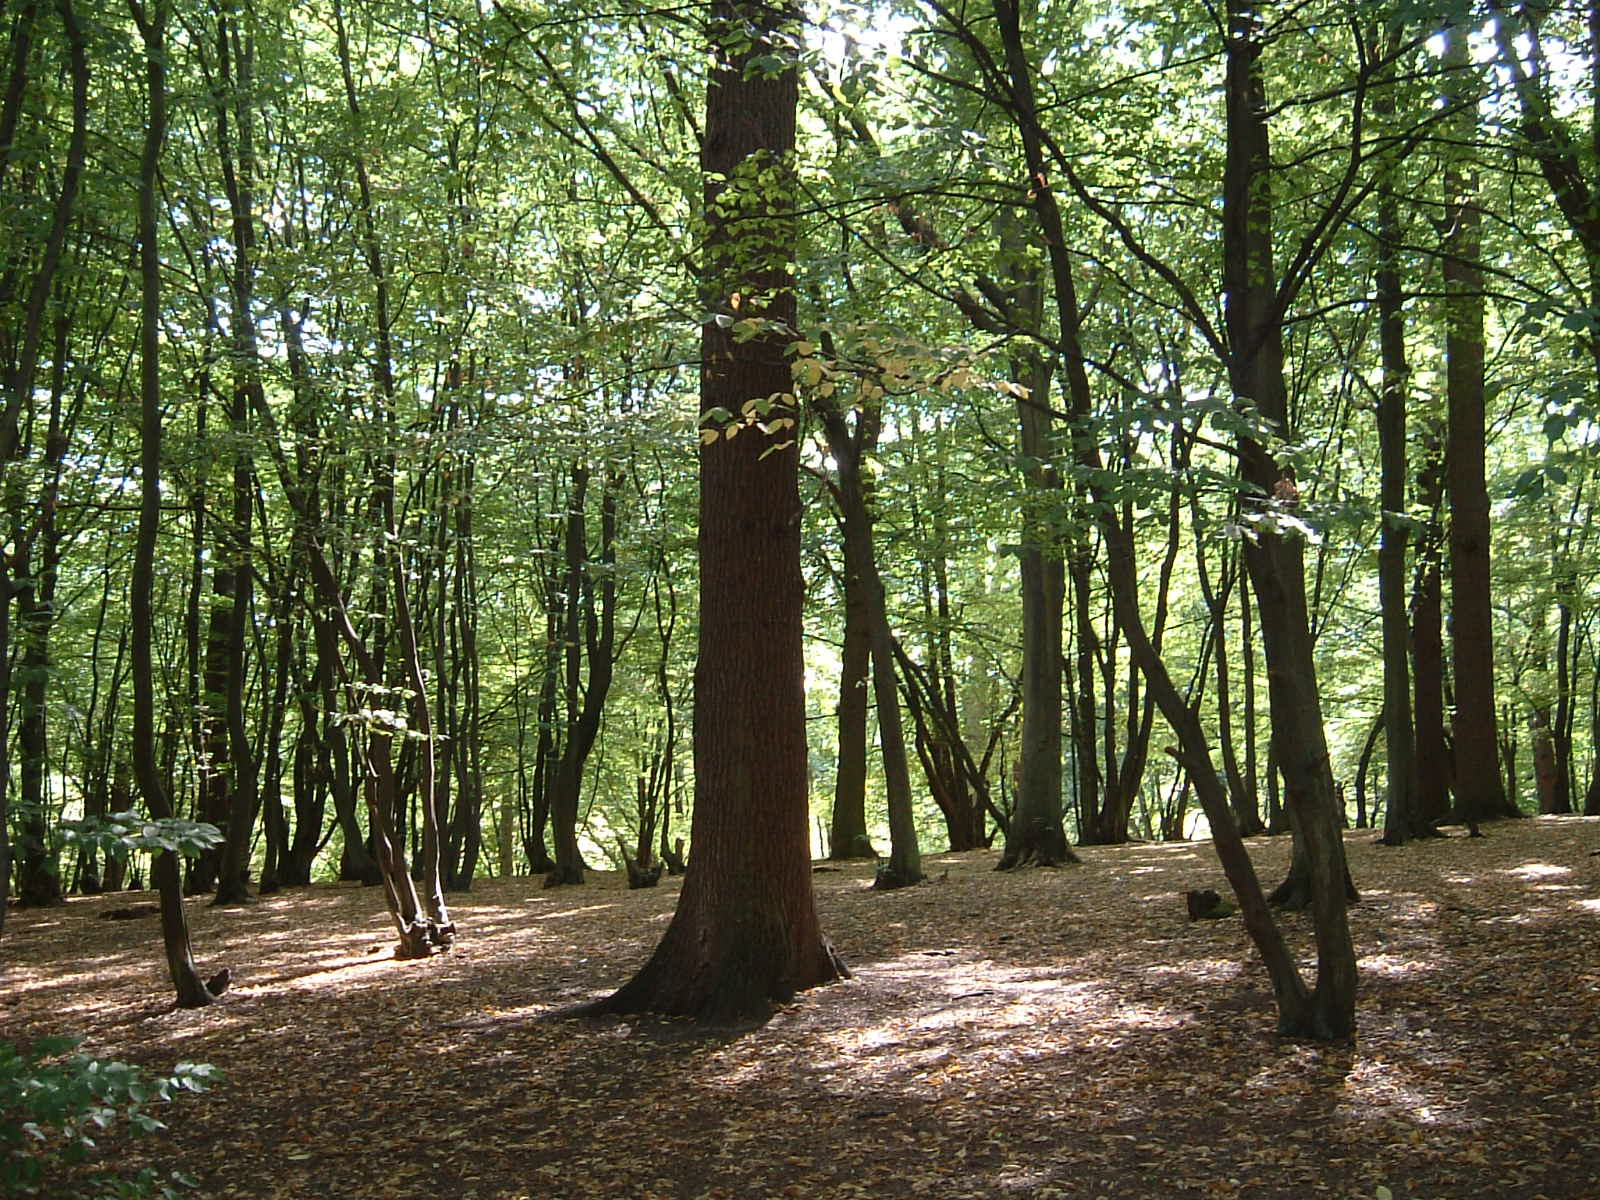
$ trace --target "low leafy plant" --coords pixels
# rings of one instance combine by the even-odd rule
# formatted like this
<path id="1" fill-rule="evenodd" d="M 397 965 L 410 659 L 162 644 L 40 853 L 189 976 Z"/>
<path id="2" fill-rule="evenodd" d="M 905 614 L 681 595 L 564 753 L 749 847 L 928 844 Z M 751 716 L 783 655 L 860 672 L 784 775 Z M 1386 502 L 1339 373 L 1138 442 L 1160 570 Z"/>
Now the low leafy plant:
<path id="1" fill-rule="evenodd" d="M 96 1145 L 95 1138 L 120 1122 L 143 1134 L 166 1128 L 148 1109 L 182 1091 L 205 1091 L 222 1076 L 209 1064 L 179 1063 L 168 1076 L 154 1077 L 129 1064 L 74 1053 L 81 1038 L 41 1038 L 22 1048 L 0 1041 L 0 1196 L 38 1196 L 49 1172 L 82 1160 Z M 175 1188 L 190 1183 L 177 1173 L 165 1181 L 149 1168 L 132 1177 L 95 1176 L 87 1181 L 94 1197 L 143 1198 L 176 1196 Z"/>
<path id="2" fill-rule="evenodd" d="M 63 821 L 60 826 L 64 845 L 92 848 L 121 858 L 133 850 L 170 851 L 192 858 L 220 844 L 224 837 L 216 825 L 173 818 L 154 819 L 142 817 L 133 812 L 118 812 L 74 821 Z"/>

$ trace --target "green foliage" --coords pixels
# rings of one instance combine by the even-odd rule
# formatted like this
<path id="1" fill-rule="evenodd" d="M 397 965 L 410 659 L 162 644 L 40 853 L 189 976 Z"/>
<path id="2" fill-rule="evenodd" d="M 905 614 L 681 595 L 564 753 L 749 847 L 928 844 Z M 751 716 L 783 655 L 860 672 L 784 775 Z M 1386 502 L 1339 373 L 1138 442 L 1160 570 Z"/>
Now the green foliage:
<path id="1" fill-rule="evenodd" d="M 103 816 L 63 822 L 60 828 L 64 844 L 71 846 L 91 847 L 116 857 L 123 857 L 134 851 L 169 851 L 192 858 L 223 842 L 223 834 L 212 824 L 175 818 L 157 819 L 144 818 L 132 812 L 118 812 Z"/>
<path id="2" fill-rule="evenodd" d="M 147 1110 L 155 1103 L 165 1102 L 181 1091 L 204 1091 L 221 1079 L 221 1072 L 207 1064 L 178 1063 L 170 1075 L 152 1079 L 135 1066 L 74 1052 L 81 1039 L 56 1036 L 20 1048 L 0 1041 L 0 1188 L 9 1196 L 61 1195 L 43 1190 L 51 1171 L 82 1160 L 95 1147 L 98 1134 L 123 1122 L 137 1133 L 150 1133 L 166 1127 Z M 148 1169 L 131 1178 L 97 1175 L 89 1180 L 94 1197 L 168 1197 L 189 1181 L 174 1173 L 167 1182 Z"/>

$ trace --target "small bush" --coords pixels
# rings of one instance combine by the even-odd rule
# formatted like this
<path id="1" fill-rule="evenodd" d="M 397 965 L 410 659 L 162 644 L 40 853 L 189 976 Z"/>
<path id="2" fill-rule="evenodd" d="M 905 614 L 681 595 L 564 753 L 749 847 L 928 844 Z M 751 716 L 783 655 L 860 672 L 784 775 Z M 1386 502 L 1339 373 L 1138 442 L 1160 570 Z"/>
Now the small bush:
<path id="1" fill-rule="evenodd" d="M 38 1196 L 48 1172 L 82 1160 L 95 1146 L 95 1137 L 122 1121 L 141 1134 L 165 1128 L 146 1108 L 183 1091 L 204 1091 L 221 1078 L 219 1071 L 206 1064 L 179 1063 L 167 1077 L 152 1078 L 134 1066 L 75 1053 L 80 1038 L 42 1038 L 22 1048 L 0 1041 L 0 1196 Z M 133 1177 L 94 1176 L 87 1182 L 96 1198 L 174 1197 L 174 1187 L 190 1182 L 175 1174 L 168 1183 L 148 1169 Z"/>

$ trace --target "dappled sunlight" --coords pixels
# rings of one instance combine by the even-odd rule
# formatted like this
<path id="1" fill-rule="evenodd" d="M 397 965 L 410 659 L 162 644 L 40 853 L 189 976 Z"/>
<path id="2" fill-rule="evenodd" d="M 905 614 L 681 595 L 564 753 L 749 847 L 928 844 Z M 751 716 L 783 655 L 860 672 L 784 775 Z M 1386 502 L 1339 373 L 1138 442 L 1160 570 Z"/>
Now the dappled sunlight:
<path id="1" fill-rule="evenodd" d="M 631 893 L 617 877 L 551 893 L 534 880 L 497 881 L 450 903 L 461 933 L 451 953 L 402 962 L 380 892 L 347 888 L 300 893 L 241 910 L 188 909 L 203 966 L 230 965 L 234 986 L 221 1004 L 189 1014 L 171 1009 L 154 920 L 112 929 L 92 905 L 20 917 L 0 945 L 9 960 L 0 1021 L 87 1033 L 95 1047 L 152 1062 L 212 1061 L 230 1074 L 226 1103 L 188 1106 L 170 1136 L 196 1162 L 249 1129 L 246 1143 L 286 1196 L 319 1192 L 375 1200 L 394 1161 L 433 1181 L 448 1161 L 460 1195 L 478 1175 L 526 1179 L 547 1193 L 654 1144 L 703 1147 L 681 1163 L 661 1157 L 659 1195 L 706 1195 L 705 1169 L 790 1179 L 808 1195 L 844 1195 L 866 1161 L 922 1195 L 1127 1195 L 1127 1179 L 1168 1181 L 1170 1195 L 1203 1194 L 1218 1165 L 1289 1195 L 1307 1195 L 1339 1169 L 1333 1194 L 1370 1196 L 1374 1179 L 1399 1184 L 1409 1169 L 1445 1173 L 1435 1195 L 1493 1195 L 1447 1172 L 1470 1167 L 1487 1134 L 1522 1129 L 1517 1162 L 1538 1163 L 1552 1136 L 1528 1115 L 1570 1096 L 1561 1128 L 1581 1128 L 1579 1106 L 1600 1035 L 1571 1016 L 1600 986 L 1594 972 L 1551 975 L 1543 958 L 1574 944 L 1558 921 L 1600 916 L 1582 851 L 1543 846 L 1532 822 L 1477 841 L 1430 842 L 1413 854 L 1347 841 L 1362 901 L 1350 910 L 1361 978 L 1356 1047 L 1320 1047 L 1277 1040 L 1271 988 L 1239 918 L 1189 922 L 1182 893 L 1226 886 L 1207 845 L 1096 847 L 1082 869 L 994 873 L 994 851 L 938 856 L 929 883 L 887 894 L 871 891 L 869 861 L 813 877 L 823 927 L 855 974 L 797 997 L 760 1028 L 708 1032 L 678 1021 L 570 1019 L 573 1006 L 604 997 L 646 961 L 677 898 L 665 888 Z M 424 1096 L 443 1129 L 494 1129 L 495 1135 L 416 1143 L 409 1117 Z M 1309 919 L 1296 913 L 1281 924 L 1308 981 L 1314 952 Z M 1252 844 L 1263 880 L 1286 869 L 1288 839 Z M 647 1195 L 652 1189 L 612 1172 L 606 1195 Z"/>
<path id="2" fill-rule="evenodd" d="M 1187 960 L 1180 965 L 1158 964 L 1148 968 L 1146 974 L 1153 978 L 1165 977 L 1175 980 L 1184 978 L 1215 981 L 1237 978 L 1241 972 L 1241 963 L 1238 959 L 1199 958 Z"/>
<path id="3" fill-rule="evenodd" d="M 1439 970 L 1437 962 L 1430 959 L 1411 958 L 1385 953 L 1363 955 L 1358 961 L 1358 968 L 1362 973 L 1394 979 L 1398 979 L 1419 974 L 1430 974 Z"/>
<path id="4" fill-rule="evenodd" d="M 1503 870 L 1499 873 L 1516 878 L 1529 880 L 1571 875 L 1573 870 L 1569 867 L 1539 862 L 1534 862 Z"/>
<path id="5" fill-rule="evenodd" d="M 558 920 L 582 916 L 607 910 L 616 907 L 610 903 L 577 907 L 551 913 L 534 914 L 534 920 L 545 921 Z"/>
<path id="6" fill-rule="evenodd" d="M 1073 1045 L 1112 1050 L 1126 1039 L 1192 1022 L 1193 1014 L 1166 1005 L 1132 1000 L 1092 961 L 1080 960 L 1025 968 L 943 952 L 915 952 L 857 967 L 855 979 L 837 989 L 836 1001 L 852 1009 L 850 992 L 863 993 L 880 1019 L 816 1029 L 801 1016 L 794 1021 L 812 1032 L 812 1066 L 825 1076 L 844 1078 L 864 1094 L 882 1095 L 885 1089 L 902 1089 L 914 1094 L 960 1085 L 987 1066 L 1054 1057 Z M 742 1065 L 722 1077 L 726 1083 L 746 1077 L 750 1068 Z M 1048 1041 L 1038 1039 L 1048 1029 Z"/>
<path id="7" fill-rule="evenodd" d="M 1337 1107 L 1341 1119 L 1362 1123 L 1385 1120 L 1394 1123 L 1396 1133 L 1403 1144 L 1418 1145 L 1432 1128 L 1444 1126 L 1468 1129 L 1482 1122 L 1465 1113 L 1460 1100 L 1438 1085 L 1429 1085 L 1418 1070 L 1375 1059 L 1366 1059 L 1355 1064 L 1345 1079 L 1345 1094 Z M 1426 1038 L 1428 1030 L 1412 1036 Z"/>

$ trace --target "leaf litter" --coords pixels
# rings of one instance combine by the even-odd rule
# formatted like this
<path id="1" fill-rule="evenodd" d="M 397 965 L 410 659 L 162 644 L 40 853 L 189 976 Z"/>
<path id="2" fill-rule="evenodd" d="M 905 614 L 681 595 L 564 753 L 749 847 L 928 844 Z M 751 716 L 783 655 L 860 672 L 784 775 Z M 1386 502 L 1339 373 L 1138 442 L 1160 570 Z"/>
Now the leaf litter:
<path id="1" fill-rule="evenodd" d="M 228 1074 L 220 1089 L 173 1105 L 165 1135 L 105 1143 L 119 1167 L 183 1168 L 209 1197 L 510 1200 L 538 1197 L 734 1198 L 753 1197 L 1576 1197 L 1596 1194 L 1600 1126 L 1600 819 L 1561 817 L 1493 824 L 1484 839 L 1454 837 L 1387 849 L 1367 830 L 1346 834 L 1361 901 L 1350 910 L 1362 972 L 1356 1045 L 1327 1047 L 1277 1039 L 1270 991 L 1238 918 L 1189 922 L 1183 892 L 1222 884 L 1207 843 L 1082 847 L 1083 866 L 997 874 L 995 852 L 927 856 L 928 883 L 891 893 L 872 891 L 870 862 L 814 876 L 823 924 L 855 976 L 803 995 L 758 1028 L 709 1030 L 670 1020 L 571 1020 L 560 1013 L 621 984 L 643 962 L 669 920 L 678 885 L 629 892 L 620 873 L 594 872 L 586 886 L 546 890 L 534 879 L 484 880 L 452 899 L 462 939 L 447 956 L 397 962 L 380 891 L 344 884 L 295 889 L 235 910 L 189 901 L 201 967 L 228 964 L 235 983 L 223 1003 L 197 1012 L 170 1009 L 155 921 L 98 921 L 128 896 L 76 898 L 62 908 L 14 911 L 0 945 L 0 1038 L 86 1034 L 88 1052 L 159 1068 L 181 1059 L 211 1062 Z M 1286 870 L 1287 838 L 1251 842 L 1263 879 Z M 1308 917 L 1282 918 L 1309 974 L 1313 954 Z"/>

